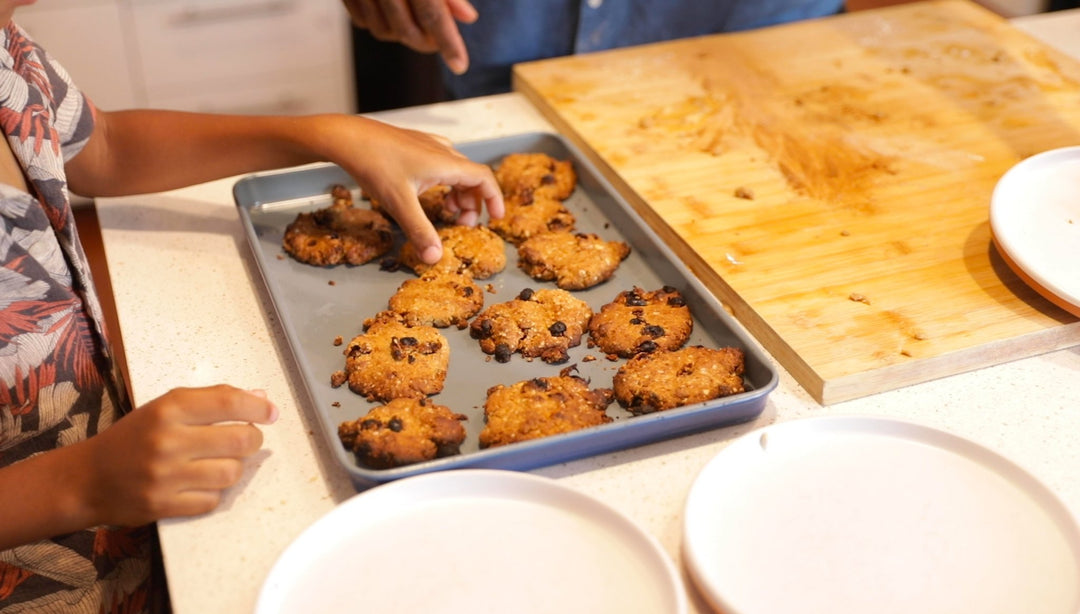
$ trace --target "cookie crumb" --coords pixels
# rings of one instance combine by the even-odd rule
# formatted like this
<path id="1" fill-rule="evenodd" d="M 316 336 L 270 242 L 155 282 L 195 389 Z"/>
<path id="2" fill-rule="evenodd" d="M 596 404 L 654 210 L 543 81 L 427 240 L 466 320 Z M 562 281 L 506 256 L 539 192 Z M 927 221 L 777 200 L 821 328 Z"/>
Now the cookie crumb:
<path id="1" fill-rule="evenodd" d="M 332 407 L 334 407 L 336 408 L 341 406 L 341 403 L 337 401 L 335 401 L 331 403 Z"/>
<path id="2" fill-rule="evenodd" d="M 754 200 L 754 192 L 749 188 L 742 186 L 738 186 L 734 191 L 734 196 L 738 198 L 749 200 Z"/>
<path id="3" fill-rule="evenodd" d="M 839 234 L 844 237 L 846 237 L 850 236 L 850 232 L 847 230 L 841 230 Z"/>
<path id="4" fill-rule="evenodd" d="M 870 300 L 865 296 L 861 294 L 857 293 L 851 293 L 848 298 L 850 301 L 864 303 L 862 304 L 871 305 Z"/>
<path id="5" fill-rule="evenodd" d="M 285 260 L 285 255 L 280 253 L 276 255 L 276 258 L 279 260 Z"/>
<path id="6" fill-rule="evenodd" d="M 339 335 L 334 338 L 333 344 L 334 346 L 338 346 L 342 345 L 343 341 L 343 337 Z"/>
<path id="7" fill-rule="evenodd" d="M 329 280 L 328 283 L 328 285 L 333 286 L 337 285 L 335 284 L 337 283 L 333 280 Z"/>
<path id="8" fill-rule="evenodd" d="M 591 355 L 587 355 L 582 358 L 582 362 L 586 363 L 596 361 L 597 359 L 596 357 L 590 354 Z"/>
<path id="9" fill-rule="evenodd" d="M 332 373 L 331 378 L 331 386 L 334 388 L 338 388 L 347 381 L 348 377 L 345 371 L 339 370 Z"/>

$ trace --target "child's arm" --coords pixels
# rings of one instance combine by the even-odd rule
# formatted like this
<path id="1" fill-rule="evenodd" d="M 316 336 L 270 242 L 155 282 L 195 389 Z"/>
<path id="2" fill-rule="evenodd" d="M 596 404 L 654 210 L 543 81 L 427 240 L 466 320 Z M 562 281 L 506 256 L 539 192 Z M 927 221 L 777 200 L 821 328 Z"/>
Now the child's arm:
<path id="1" fill-rule="evenodd" d="M 434 261 L 442 254 L 436 231 L 420 209 L 416 194 L 439 183 L 454 187 L 448 204 L 461 210 L 463 223 L 473 223 L 484 206 L 494 218 L 503 214 L 502 195 L 489 167 L 470 161 L 431 134 L 397 128 L 362 116 L 332 114 L 305 116 L 257 116 L 217 115 L 166 111 L 136 110 L 98 113 L 94 133 L 82 152 L 66 164 L 66 171 L 71 191 L 86 196 L 118 196 L 167 190 L 239 174 L 321 161 L 336 162 L 353 176 L 364 191 L 379 200 L 402 227 L 408 237 L 424 249 L 425 260 Z"/>
<path id="2" fill-rule="evenodd" d="M 34 456 L 0 470 L 0 492 L 4 492 L 4 504 L 0 506 L 0 550 L 73 531 L 103 524 L 136 526 L 167 517 L 196 515 L 213 510 L 220 501 L 221 491 L 237 482 L 242 475 L 243 459 L 260 449 L 263 434 L 252 423 L 268 424 L 277 420 L 277 408 L 261 395 L 222 385 L 208 388 L 176 389 L 150 402 L 89 439 Z"/>

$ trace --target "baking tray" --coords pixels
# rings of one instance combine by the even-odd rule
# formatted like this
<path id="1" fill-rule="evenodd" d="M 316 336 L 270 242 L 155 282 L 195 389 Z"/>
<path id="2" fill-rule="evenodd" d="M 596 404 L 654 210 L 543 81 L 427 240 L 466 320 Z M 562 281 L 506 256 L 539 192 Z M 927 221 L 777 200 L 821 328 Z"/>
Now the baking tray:
<path id="1" fill-rule="evenodd" d="M 574 294 L 597 311 L 622 291 L 637 286 L 649 291 L 668 284 L 681 290 L 696 322 L 688 345 L 739 346 L 745 353 L 744 393 L 699 404 L 635 417 L 614 403 L 607 410 L 613 422 L 575 432 L 495 448 L 479 449 L 478 436 L 484 425 L 483 404 L 489 387 L 558 373 L 574 363 L 593 388 L 611 387 L 614 374 L 626 360 L 610 361 L 599 350 L 587 348 L 587 333 L 565 364 L 551 365 L 514 354 L 508 363 L 499 363 L 484 353 L 466 329 L 440 329 L 451 349 L 446 387 L 433 400 L 469 417 L 463 424 L 468 435 L 458 455 L 393 469 L 371 469 L 358 463 L 337 437 L 338 424 L 361 416 L 376 405 L 344 387 L 333 388 L 330 374 L 345 367 L 343 351 L 350 339 L 362 333 L 362 321 L 387 307 L 387 300 L 405 280 L 415 276 L 410 270 L 384 271 L 377 261 L 362 266 L 314 267 L 285 256 L 281 244 L 284 230 L 299 212 L 328 206 L 330 186 L 343 183 L 359 194 L 356 182 L 337 165 L 317 165 L 245 176 L 236 183 L 233 192 L 249 244 L 284 331 L 288 347 L 300 370 L 304 389 L 331 450 L 359 489 L 420 473 L 465 467 L 526 470 L 751 420 L 762 412 L 768 394 L 777 386 L 778 376 L 770 361 L 720 303 L 573 146 L 557 134 L 531 133 L 509 137 L 456 144 L 457 149 L 474 161 L 493 165 L 510 152 L 541 152 L 574 162 L 579 186 L 564 205 L 577 217 L 577 230 L 627 242 L 633 251 L 607 283 Z M 482 289 L 489 284 L 494 293 L 485 292 L 485 307 L 514 298 L 523 288 L 555 287 L 553 283 L 535 281 L 517 268 L 517 249 L 507 242 L 507 269 L 488 280 L 477 280 Z M 400 231 L 395 250 L 405 241 Z M 339 335 L 345 343 L 332 345 Z"/>

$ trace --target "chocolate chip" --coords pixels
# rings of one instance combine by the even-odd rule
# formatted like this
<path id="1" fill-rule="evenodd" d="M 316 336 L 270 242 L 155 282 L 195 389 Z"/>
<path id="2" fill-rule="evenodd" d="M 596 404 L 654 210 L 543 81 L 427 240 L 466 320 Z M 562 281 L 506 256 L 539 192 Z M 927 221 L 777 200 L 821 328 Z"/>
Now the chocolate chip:
<path id="1" fill-rule="evenodd" d="M 662 326 L 656 325 L 648 325 L 643 328 L 642 331 L 643 334 L 648 335 L 654 338 L 658 338 L 664 336 L 665 332 Z"/>
<path id="2" fill-rule="evenodd" d="M 566 324 L 560 321 L 555 321 L 548 329 L 550 334 L 555 337 L 559 337 L 563 336 L 566 332 L 567 328 Z"/>
<path id="3" fill-rule="evenodd" d="M 638 352 L 649 353 L 653 352 L 659 347 L 656 343 L 650 340 L 647 340 L 638 345 L 637 350 Z"/>
<path id="4" fill-rule="evenodd" d="M 401 345 L 407 347 L 413 347 L 418 344 L 418 340 L 414 337 L 404 337 L 400 339 Z"/>
<path id="5" fill-rule="evenodd" d="M 500 343 L 496 345 L 494 355 L 498 363 L 505 363 L 509 362 L 512 354 L 512 352 L 508 344 L 504 343 Z"/>
<path id="6" fill-rule="evenodd" d="M 530 288 L 525 288 L 519 293 L 518 298 L 520 300 L 527 301 L 531 299 L 535 292 Z"/>
<path id="7" fill-rule="evenodd" d="M 646 322 L 644 320 L 638 317 L 635 317 L 629 321 L 630 326 L 631 325 L 638 325 L 643 324 Z"/>
<path id="8" fill-rule="evenodd" d="M 667 303 L 669 306 L 676 307 L 682 307 L 686 305 L 685 299 L 681 296 L 673 296 L 668 298 Z"/>
<path id="9" fill-rule="evenodd" d="M 378 429 L 382 427 L 382 423 L 376 419 L 366 419 L 361 422 L 360 427 L 363 430 L 369 430 Z"/>
<path id="10" fill-rule="evenodd" d="M 399 418 L 395 416 L 390 419 L 388 423 L 388 427 L 391 431 L 396 432 L 401 432 L 404 426 L 402 422 Z"/>

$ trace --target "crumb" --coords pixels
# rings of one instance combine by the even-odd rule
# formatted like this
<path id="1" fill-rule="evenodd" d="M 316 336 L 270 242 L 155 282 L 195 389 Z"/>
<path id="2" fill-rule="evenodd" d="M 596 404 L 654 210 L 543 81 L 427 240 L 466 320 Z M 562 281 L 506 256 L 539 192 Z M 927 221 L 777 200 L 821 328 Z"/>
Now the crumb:
<path id="1" fill-rule="evenodd" d="M 865 296 L 861 294 L 857 293 L 851 293 L 848 298 L 850 301 L 864 303 L 862 304 L 870 305 L 870 300 Z"/>
<path id="2" fill-rule="evenodd" d="M 738 186 L 734 191 L 734 196 L 738 198 L 749 200 L 754 200 L 754 194 L 752 190 L 743 186 Z"/>
<path id="3" fill-rule="evenodd" d="M 340 336 L 336 336 L 333 342 L 333 346 L 338 346 L 342 345 L 343 341 L 343 340 L 342 336 L 338 335 Z"/>
<path id="4" fill-rule="evenodd" d="M 337 285 L 335 284 L 337 283 L 333 280 L 329 280 L 328 283 L 328 285 L 333 286 Z"/>
<path id="5" fill-rule="evenodd" d="M 906 350 L 901 350 L 900 353 L 903 356 L 907 357 L 911 357 L 912 355 L 909 351 L 905 349 Z"/>
<path id="6" fill-rule="evenodd" d="M 485 286 L 485 290 L 489 293 L 494 295 L 496 291 L 493 285 L 489 283 Z"/>
<path id="7" fill-rule="evenodd" d="M 276 255 L 276 258 L 279 260 L 283 260 L 286 258 L 284 254 L 280 254 L 280 253 Z"/>
<path id="8" fill-rule="evenodd" d="M 850 232 L 847 230 L 841 230 L 840 233 L 840 235 L 845 237 L 850 236 Z"/>
<path id="9" fill-rule="evenodd" d="M 615 354 L 609 354 L 605 356 L 606 360 L 613 362 L 618 361 L 619 357 Z"/>
<path id="10" fill-rule="evenodd" d="M 334 388 L 338 388 L 347 381 L 348 377 L 345 371 L 339 370 L 332 373 L 331 378 L 331 386 Z"/>
<path id="11" fill-rule="evenodd" d="M 332 406 L 336 408 L 341 406 L 340 402 L 336 401 L 335 401 L 331 403 Z"/>
<path id="12" fill-rule="evenodd" d="M 588 363 L 597 360 L 596 357 L 590 354 L 591 355 L 587 355 L 582 358 L 582 362 Z"/>

